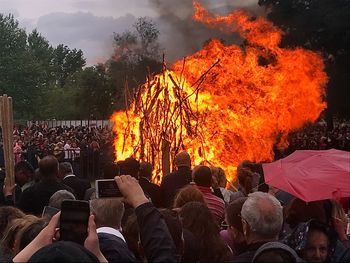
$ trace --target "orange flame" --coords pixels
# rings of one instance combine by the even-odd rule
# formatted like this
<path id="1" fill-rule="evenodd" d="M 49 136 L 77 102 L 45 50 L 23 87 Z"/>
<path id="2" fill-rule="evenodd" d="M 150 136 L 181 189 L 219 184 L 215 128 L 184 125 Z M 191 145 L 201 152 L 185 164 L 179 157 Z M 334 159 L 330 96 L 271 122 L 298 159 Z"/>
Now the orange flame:
<path id="1" fill-rule="evenodd" d="M 156 93 L 160 82 L 167 88 L 158 99 L 163 103 L 167 92 L 171 98 L 170 107 L 176 107 L 180 99 L 173 95 L 174 84 L 169 78 L 169 74 L 181 84 L 182 96 L 187 98 L 191 108 L 195 111 L 193 117 L 197 121 L 190 121 L 190 125 L 199 126 L 195 136 L 186 129 L 182 136 L 182 149 L 188 151 L 196 164 L 204 160 L 225 170 L 229 180 L 233 181 L 238 163 L 243 160 L 259 162 L 273 159 L 273 146 L 279 137 L 283 143 L 288 133 L 303 126 L 307 122 L 315 122 L 326 105 L 323 99 L 327 79 L 322 58 L 319 54 L 300 48 L 291 49 L 279 47 L 282 31 L 263 18 L 252 19 L 243 11 L 236 11 L 226 16 L 210 16 L 199 3 L 194 2 L 195 11 L 194 20 L 201 22 L 210 27 L 217 28 L 227 33 L 238 32 L 245 41 L 244 47 L 233 45 L 226 46 L 217 40 L 213 40 L 201 50 L 186 58 L 186 63 L 179 61 L 174 64 L 173 71 L 168 71 L 156 76 L 152 81 L 152 86 L 146 83 L 141 89 L 141 102 L 146 103 L 146 97 Z M 116 159 L 123 159 L 130 156 L 149 160 L 149 156 L 140 156 L 140 132 L 148 132 L 144 127 L 139 127 L 143 116 L 135 114 L 137 106 L 134 102 L 127 112 L 115 112 L 112 117 L 114 123 Z M 158 174 L 161 170 L 161 152 L 156 152 L 158 162 L 154 164 Z M 184 125 L 175 119 L 174 123 L 179 126 Z M 176 152 L 171 148 L 171 160 Z M 180 134 L 172 134 L 176 140 Z M 203 82 L 197 86 L 199 78 Z M 207 74 L 202 74 L 211 68 Z M 165 123 L 160 118 L 159 123 Z"/>

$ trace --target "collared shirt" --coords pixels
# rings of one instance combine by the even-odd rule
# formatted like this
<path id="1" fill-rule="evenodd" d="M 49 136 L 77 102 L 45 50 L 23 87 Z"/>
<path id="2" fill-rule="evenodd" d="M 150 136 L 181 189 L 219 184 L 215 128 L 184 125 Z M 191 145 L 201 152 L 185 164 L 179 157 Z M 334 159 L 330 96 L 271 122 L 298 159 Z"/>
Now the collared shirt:
<path id="1" fill-rule="evenodd" d="M 104 233 L 113 235 L 121 239 L 125 242 L 126 242 L 124 237 L 120 231 L 116 229 L 109 227 L 101 227 L 96 229 L 97 233 Z"/>
<path id="2" fill-rule="evenodd" d="M 205 187 L 197 186 L 197 187 L 202 193 L 205 201 L 209 209 L 212 213 L 216 221 L 220 224 L 221 222 L 224 218 L 225 209 L 225 205 L 224 201 L 220 198 L 214 195 L 212 189 L 209 187 Z"/>
<path id="3" fill-rule="evenodd" d="M 76 175 L 73 174 L 68 174 L 70 175 L 66 175 L 63 179 L 63 180 L 69 177 L 72 177 Z"/>

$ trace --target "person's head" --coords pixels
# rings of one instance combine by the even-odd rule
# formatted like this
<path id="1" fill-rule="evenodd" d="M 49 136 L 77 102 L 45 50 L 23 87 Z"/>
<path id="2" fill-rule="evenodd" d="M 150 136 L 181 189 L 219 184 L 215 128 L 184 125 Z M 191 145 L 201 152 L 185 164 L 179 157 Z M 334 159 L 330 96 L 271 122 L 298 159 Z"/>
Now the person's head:
<path id="1" fill-rule="evenodd" d="M 21 210 L 15 207 L 11 206 L 1 206 L 0 209 L 0 240 L 1 240 L 5 231 L 12 220 L 20 218 L 23 218 L 25 215 Z"/>
<path id="2" fill-rule="evenodd" d="M 27 246 L 41 231 L 46 225 L 47 224 L 47 220 L 43 218 L 31 218 L 33 219 L 27 221 L 25 225 L 19 230 L 16 236 L 15 241 L 14 254 L 17 254 Z"/>
<path id="3" fill-rule="evenodd" d="M 213 179 L 215 178 L 219 187 L 225 188 L 227 183 L 227 179 L 223 169 L 219 167 L 210 167 L 212 173 Z"/>
<path id="4" fill-rule="evenodd" d="M 139 172 L 140 166 L 139 162 L 134 158 L 127 158 L 121 163 L 120 170 L 120 174 L 123 175 L 129 175 L 133 177 L 138 179 Z"/>
<path id="5" fill-rule="evenodd" d="M 69 138 L 66 142 L 66 144 L 71 145 L 71 140 Z"/>
<path id="6" fill-rule="evenodd" d="M 310 226 L 305 229 L 306 239 L 306 243 L 304 247 L 302 247 L 300 251 L 298 251 L 300 255 L 305 261 L 310 262 L 325 262 L 329 261 L 329 258 L 331 254 L 331 240 L 332 242 L 331 232 L 330 228 L 325 224 L 316 220 L 312 220 L 307 223 Z"/>
<path id="7" fill-rule="evenodd" d="M 226 207 L 226 221 L 228 225 L 228 232 L 234 242 L 245 242 L 242 223 L 241 216 L 241 212 L 244 202 L 248 199 L 245 197 L 241 197 L 243 198 L 237 198 Z"/>
<path id="8" fill-rule="evenodd" d="M 177 213 L 174 211 L 167 209 L 161 209 L 160 212 L 162 215 L 164 219 L 168 229 L 170 233 L 177 250 L 177 254 L 180 260 L 182 258 L 184 251 L 184 243 L 182 225 Z"/>
<path id="9" fill-rule="evenodd" d="M 223 261 L 228 260 L 230 255 L 226 246 L 220 238 L 219 233 L 219 228 L 212 214 L 206 205 L 202 203 L 198 202 L 189 202 L 184 205 L 181 209 L 179 213 L 180 217 L 182 221 L 183 228 L 189 230 L 193 234 L 200 244 L 200 261 Z"/>
<path id="10" fill-rule="evenodd" d="M 62 179 L 66 176 L 68 175 L 72 175 L 73 174 L 73 170 L 72 165 L 68 162 L 63 162 L 59 164 L 59 178 Z"/>
<path id="11" fill-rule="evenodd" d="M 140 166 L 139 177 L 144 177 L 148 179 L 149 180 L 153 179 L 152 178 L 152 173 L 153 169 L 152 164 L 148 162 L 143 162 L 145 163 L 141 163 Z"/>
<path id="12" fill-rule="evenodd" d="M 95 220 L 97 228 L 102 227 L 109 227 L 117 229 L 121 228 L 121 221 L 125 211 L 123 202 L 117 198 L 103 198 L 99 199 L 94 199 L 90 201 L 90 205 L 91 211 L 95 216 Z"/>
<path id="13" fill-rule="evenodd" d="M 44 158 L 40 160 L 39 164 L 39 168 L 40 174 L 42 179 L 48 179 L 46 178 L 54 179 L 52 178 L 56 179 L 58 176 L 59 168 L 59 164 L 57 158 L 53 156 L 45 156 Z"/>
<path id="14" fill-rule="evenodd" d="M 75 196 L 70 192 L 66 190 L 58 190 L 50 197 L 49 202 L 49 206 L 53 207 L 57 209 L 61 210 L 61 205 L 64 200 L 76 200 Z"/>
<path id="15" fill-rule="evenodd" d="M 254 174 L 251 170 L 243 168 L 237 171 L 237 176 L 239 184 L 244 190 L 246 194 L 248 194 L 252 192 L 254 187 L 257 187 L 256 182 L 254 182 Z"/>
<path id="16" fill-rule="evenodd" d="M 312 219 L 315 219 L 319 221 L 324 223 L 328 223 L 327 214 L 325 207 L 324 201 L 320 201 L 308 202 L 309 203 L 297 198 L 293 198 L 295 199 L 291 200 L 285 210 L 285 221 L 292 229 L 301 223 L 306 222 Z"/>
<path id="17" fill-rule="evenodd" d="M 34 253 L 28 261 L 29 262 L 99 262 L 98 258 L 91 252 L 84 247 L 74 242 L 66 241 L 58 241 L 51 244 L 45 246 L 40 249 Z"/>
<path id="18" fill-rule="evenodd" d="M 201 165 L 197 165 L 199 166 L 195 166 L 192 172 L 192 177 L 197 186 L 206 187 L 211 187 L 212 180 L 212 176 L 210 168 L 207 166 Z"/>
<path id="19" fill-rule="evenodd" d="M 248 244 L 259 241 L 276 241 L 281 230 L 283 221 L 283 209 L 280 203 L 276 198 L 269 194 L 261 192 L 256 192 L 249 195 L 247 199 L 243 204 L 241 213 L 243 230 L 245 236 Z"/>
<path id="20" fill-rule="evenodd" d="M 186 167 L 191 168 L 191 160 L 190 155 L 186 152 L 181 152 L 177 154 L 174 159 L 174 165 L 178 168 L 182 167 Z"/>
<path id="21" fill-rule="evenodd" d="M 20 186 L 22 186 L 28 182 L 32 180 L 34 174 L 34 170 L 32 166 L 26 161 L 19 161 L 15 166 L 14 168 L 15 176 L 16 183 Z"/>
<path id="22" fill-rule="evenodd" d="M 114 177 L 119 175 L 120 173 L 119 167 L 117 163 L 111 162 L 106 164 L 103 170 L 103 178 L 106 179 L 114 179 Z"/>
<path id="23" fill-rule="evenodd" d="M 31 215 L 26 215 L 21 218 L 18 218 L 11 221 L 6 230 L 4 233 L 2 240 L 1 238 L 0 247 L 5 250 L 10 251 L 13 256 L 14 255 L 16 244 L 16 237 L 20 230 L 25 227 L 34 222 L 38 219 L 38 217 Z"/>
<path id="24" fill-rule="evenodd" d="M 198 202 L 205 203 L 204 198 L 202 193 L 198 188 L 193 185 L 188 185 L 184 187 L 180 189 L 180 190 L 176 195 L 174 201 L 174 208 L 180 208 L 184 205 L 189 202 Z"/>
<path id="25" fill-rule="evenodd" d="M 293 231 L 285 240 L 285 243 L 294 249 L 299 255 L 303 259 L 308 262 L 324 262 L 329 261 L 333 253 L 334 253 L 338 238 L 335 232 L 326 224 L 322 222 L 313 219 L 309 221 L 304 223 L 300 223 Z"/>
<path id="26" fill-rule="evenodd" d="M 285 244 L 278 242 L 268 242 L 260 247 L 256 252 L 253 258 L 252 262 L 288 262 L 293 263 L 302 262 L 295 251 L 291 248 Z"/>

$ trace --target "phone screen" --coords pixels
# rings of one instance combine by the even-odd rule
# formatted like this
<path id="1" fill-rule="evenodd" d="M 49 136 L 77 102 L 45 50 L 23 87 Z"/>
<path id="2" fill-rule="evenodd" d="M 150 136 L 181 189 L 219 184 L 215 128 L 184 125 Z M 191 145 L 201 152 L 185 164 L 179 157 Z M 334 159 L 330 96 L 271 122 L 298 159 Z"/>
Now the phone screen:
<path id="1" fill-rule="evenodd" d="M 54 215 L 60 211 L 59 209 L 49 206 L 45 206 L 42 213 L 42 217 L 45 217 L 51 219 Z"/>
<path id="2" fill-rule="evenodd" d="M 122 197 L 122 194 L 119 189 L 114 179 L 105 179 L 101 180 L 96 180 L 96 194 L 98 198 L 105 198 L 118 197 Z"/>
<path id="3" fill-rule="evenodd" d="M 60 240 L 71 241 L 83 245 L 88 234 L 87 230 L 88 228 L 88 221 L 90 213 L 89 203 L 85 201 L 67 200 L 62 202 L 60 220 Z"/>

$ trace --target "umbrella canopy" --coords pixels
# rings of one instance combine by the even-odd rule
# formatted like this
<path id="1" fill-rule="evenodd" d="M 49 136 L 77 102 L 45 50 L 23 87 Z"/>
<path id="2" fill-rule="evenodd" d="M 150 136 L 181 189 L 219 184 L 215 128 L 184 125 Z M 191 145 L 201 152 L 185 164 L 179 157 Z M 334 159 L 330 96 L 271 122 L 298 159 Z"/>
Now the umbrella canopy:
<path id="1" fill-rule="evenodd" d="M 350 197 L 350 152 L 332 149 L 330 150 L 298 150 L 285 158 L 271 163 L 263 164 L 264 177 L 267 184 L 287 192 L 307 202 L 345 197 Z"/>

